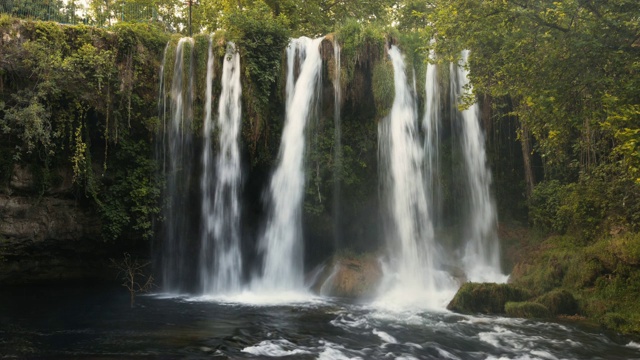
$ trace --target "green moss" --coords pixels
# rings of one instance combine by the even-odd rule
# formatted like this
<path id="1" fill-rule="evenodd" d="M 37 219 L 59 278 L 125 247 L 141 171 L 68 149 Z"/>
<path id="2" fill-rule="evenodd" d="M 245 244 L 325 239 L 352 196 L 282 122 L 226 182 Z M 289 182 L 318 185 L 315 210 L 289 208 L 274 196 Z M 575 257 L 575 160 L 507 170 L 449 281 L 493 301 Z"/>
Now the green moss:
<path id="1" fill-rule="evenodd" d="M 476 313 L 491 314 L 501 314 L 505 313 L 505 304 L 508 302 L 518 302 L 530 299 L 532 294 L 525 290 L 510 284 L 480 283 L 464 283 L 447 307 L 449 310 L 461 313 L 472 314 Z"/>
<path id="2" fill-rule="evenodd" d="M 383 117 L 389 114 L 392 107 L 395 96 L 394 77 L 393 67 L 389 61 L 380 61 L 374 65 L 373 71 L 372 82 L 373 93 L 375 101 L 376 110 L 379 117 Z"/>
<path id="3" fill-rule="evenodd" d="M 536 303 L 544 305 L 551 315 L 574 315 L 578 313 L 578 304 L 572 293 L 563 289 L 556 289 L 539 297 L 534 300 Z"/>
<path id="4" fill-rule="evenodd" d="M 513 317 L 526 318 L 546 318 L 550 317 L 551 313 L 547 307 L 539 303 L 533 302 L 528 302 L 507 302 L 505 305 L 505 313 L 509 316 Z"/>
<path id="5" fill-rule="evenodd" d="M 562 314 L 571 315 L 578 313 L 611 329 L 625 333 L 640 333 L 640 308 L 636 305 L 640 295 L 640 235 L 636 233 L 627 233 L 616 236 L 605 236 L 592 240 L 590 244 L 586 245 L 576 237 L 564 236 L 551 237 L 531 249 L 530 254 L 515 266 L 511 279 L 515 285 L 524 287 L 539 295 L 535 301 L 545 305 L 552 314 Z"/>
<path id="6" fill-rule="evenodd" d="M 337 38 L 341 45 L 342 59 L 342 65 L 345 69 L 347 84 L 355 82 L 356 67 L 363 67 L 371 69 L 375 63 L 381 59 L 384 55 L 385 44 L 387 40 L 387 31 L 382 27 L 373 23 L 362 23 L 352 19 L 346 22 L 336 33 Z M 354 91 L 358 92 L 363 90 L 357 87 Z"/>

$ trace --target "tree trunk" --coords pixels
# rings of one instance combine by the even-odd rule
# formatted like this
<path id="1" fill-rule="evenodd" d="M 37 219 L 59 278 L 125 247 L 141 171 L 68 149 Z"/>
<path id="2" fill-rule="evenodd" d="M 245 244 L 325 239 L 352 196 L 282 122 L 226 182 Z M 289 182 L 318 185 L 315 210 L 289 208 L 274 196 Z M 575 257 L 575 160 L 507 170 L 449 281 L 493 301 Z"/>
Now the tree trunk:
<path id="1" fill-rule="evenodd" d="M 531 196 L 535 185 L 535 180 L 532 166 L 531 153 L 532 152 L 531 147 L 530 136 L 528 128 L 520 121 L 520 140 L 522 151 L 523 156 L 524 170 L 526 186 L 526 196 L 528 200 Z"/>

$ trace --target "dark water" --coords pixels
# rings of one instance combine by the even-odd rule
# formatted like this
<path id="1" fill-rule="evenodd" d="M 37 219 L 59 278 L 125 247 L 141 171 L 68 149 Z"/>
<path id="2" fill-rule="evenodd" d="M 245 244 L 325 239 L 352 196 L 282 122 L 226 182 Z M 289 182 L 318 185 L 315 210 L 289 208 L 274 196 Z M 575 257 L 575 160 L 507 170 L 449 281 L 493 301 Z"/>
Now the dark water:
<path id="1" fill-rule="evenodd" d="M 0 358 L 80 358 L 84 359 L 177 358 L 193 359 L 228 358 L 262 358 L 273 356 L 295 359 L 622 359 L 640 358 L 640 344 L 626 339 L 609 336 L 596 329 L 567 323 L 552 323 L 493 317 L 472 317 L 443 312 L 393 311 L 377 309 L 369 305 L 350 304 L 334 299 L 310 299 L 300 303 L 284 305 L 255 305 L 186 298 L 138 297 L 136 308 L 130 309 L 128 295 L 122 288 L 68 287 L 35 287 L 0 289 Z"/>

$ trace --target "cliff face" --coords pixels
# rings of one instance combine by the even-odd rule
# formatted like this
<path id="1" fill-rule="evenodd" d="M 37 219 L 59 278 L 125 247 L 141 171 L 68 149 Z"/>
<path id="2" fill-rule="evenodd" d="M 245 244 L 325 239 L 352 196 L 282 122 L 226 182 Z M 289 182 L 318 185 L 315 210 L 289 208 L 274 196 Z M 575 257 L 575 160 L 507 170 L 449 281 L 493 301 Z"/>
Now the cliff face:
<path id="1" fill-rule="evenodd" d="M 110 258 L 121 258 L 123 248 L 132 253 L 141 246 L 146 246 L 142 253 L 148 255 L 148 241 L 152 234 L 152 218 L 158 207 L 159 185 L 155 178 L 152 141 L 157 117 L 157 70 L 168 35 L 148 24 L 122 24 L 108 30 L 79 26 L 67 26 L 46 22 L 34 22 L 0 17 L 0 160 L 0 284 L 55 279 L 73 279 L 115 276 L 107 267 Z"/>
<path id="2" fill-rule="evenodd" d="M 105 272 L 108 251 L 100 239 L 100 219 L 93 209 L 76 201 L 73 197 L 71 183 L 72 172 L 60 170 L 57 174 L 60 183 L 45 190 L 41 193 L 36 192 L 36 182 L 33 174 L 28 168 L 15 165 L 12 170 L 10 184 L 0 191 L 0 254 L 2 258 L 0 269 L 0 283 L 17 283 L 31 281 L 59 279 L 76 279 L 99 276 Z"/>

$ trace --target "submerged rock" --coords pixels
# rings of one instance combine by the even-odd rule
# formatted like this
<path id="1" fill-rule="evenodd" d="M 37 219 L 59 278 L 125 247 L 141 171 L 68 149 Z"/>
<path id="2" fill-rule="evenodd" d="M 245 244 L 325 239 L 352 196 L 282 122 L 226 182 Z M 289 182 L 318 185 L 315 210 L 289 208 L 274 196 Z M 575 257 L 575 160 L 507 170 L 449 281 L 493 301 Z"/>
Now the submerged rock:
<path id="1" fill-rule="evenodd" d="M 509 284 L 483 283 L 468 283 L 463 284 L 446 308 L 452 311 L 465 314 L 474 314 L 478 313 L 487 314 L 505 314 L 505 304 L 508 302 L 518 302 L 530 299 L 532 295 L 525 290 Z"/>

